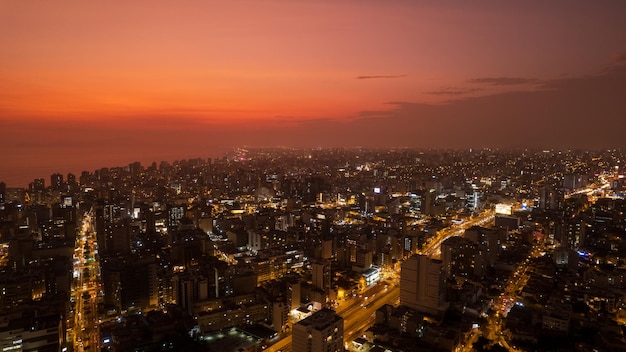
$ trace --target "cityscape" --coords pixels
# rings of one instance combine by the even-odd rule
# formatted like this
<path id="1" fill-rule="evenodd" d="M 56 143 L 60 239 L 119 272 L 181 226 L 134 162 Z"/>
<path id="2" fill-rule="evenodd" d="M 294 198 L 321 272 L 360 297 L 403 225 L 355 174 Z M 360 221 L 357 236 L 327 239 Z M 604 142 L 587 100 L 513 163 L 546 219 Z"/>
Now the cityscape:
<path id="1" fill-rule="evenodd" d="M 473 150 L 237 148 L 223 157 L 141 163 L 64 175 L 57 173 L 33 180 L 27 188 L 14 188 L 0 182 L 0 236 L 2 246 L 0 343 L 4 351 L 409 351 L 538 350 L 616 351 L 624 349 L 626 267 L 623 256 L 626 244 L 626 179 L 621 171 L 626 155 L 620 151 Z"/>
<path id="2" fill-rule="evenodd" d="M 150 1 L 0 0 L 0 352 L 136 352 L 169 351 L 232 352 L 465 352 L 475 351 L 626 352 L 626 37 L 626 1 L 376 0 L 208 0 Z"/>

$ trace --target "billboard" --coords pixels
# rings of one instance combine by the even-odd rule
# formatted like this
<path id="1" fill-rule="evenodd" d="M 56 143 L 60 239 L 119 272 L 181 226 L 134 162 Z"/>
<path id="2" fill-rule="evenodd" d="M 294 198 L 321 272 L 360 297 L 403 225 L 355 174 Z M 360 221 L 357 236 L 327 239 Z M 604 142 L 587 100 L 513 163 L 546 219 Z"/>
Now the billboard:
<path id="1" fill-rule="evenodd" d="M 497 203 L 495 207 L 495 212 L 498 214 L 502 214 L 511 215 L 512 213 L 512 205 L 505 204 L 501 203 Z"/>

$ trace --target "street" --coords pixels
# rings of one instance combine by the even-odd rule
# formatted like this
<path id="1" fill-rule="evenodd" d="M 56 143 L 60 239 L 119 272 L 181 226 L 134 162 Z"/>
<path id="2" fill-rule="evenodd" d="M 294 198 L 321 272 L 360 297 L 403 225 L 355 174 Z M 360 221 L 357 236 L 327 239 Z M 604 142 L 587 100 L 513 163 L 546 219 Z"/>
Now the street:
<path id="1" fill-rule="evenodd" d="M 74 254 L 73 270 L 72 301 L 75 305 L 73 324 L 68 335 L 73 338 L 74 346 L 74 350 L 79 351 L 99 351 L 99 318 L 98 307 L 100 280 L 100 272 L 97 251 L 96 235 L 93 226 L 93 214 L 90 212 L 84 216 L 79 234 L 77 236 Z"/>

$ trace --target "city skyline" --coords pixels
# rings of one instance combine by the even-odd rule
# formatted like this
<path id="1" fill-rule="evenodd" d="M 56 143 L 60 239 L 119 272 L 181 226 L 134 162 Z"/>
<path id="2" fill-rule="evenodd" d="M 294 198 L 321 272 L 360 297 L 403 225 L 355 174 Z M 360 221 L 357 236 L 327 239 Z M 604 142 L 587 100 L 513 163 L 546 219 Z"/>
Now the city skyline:
<path id="1" fill-rule="evenodd" d="M 619 169 L 626 159 L 624 151 L 477 150 L 339 149 L 250 148 L 237 150 L 227 158 L 182 160 L 144 165 L 138 163 L 83 172 L 78 177 L 55 174 L 49 179 L 35 179 L 27 189 L 0 186 L 0 310 L 5 318 L 0 329 L 0 348 L 5 350 L 130 351 L 319 351 L 451 351 L 590 350 L 615 351 L 626 346 L 623 328 L 626 321 L 626 262 L 622 259 L 626 246 L 626 179 Z"/>
<path id="2" fill-rule="evenodd" d="M 445 5 L 410 1 L 387 2 L 347 1 L 251 2 L 246 1 L 162 3 L 152 7 L 140 2 L 99 4 L 65 1 L 5 2 L 0 7 L 0 110 L 2 165 L 0 179 L 10 186 L 24 186 L 34 178 L 131 163 L 219 156 L 234 146 L 340 147 L 479 148 L 575 148 L 598 149 L 626 147 L 620 132 L 626 128 L 623 114 L 626 109 L 626 28 L 622 15 L 626 7 L 622 2 L 557 1 L 548 3 L 454 2 Z"/>

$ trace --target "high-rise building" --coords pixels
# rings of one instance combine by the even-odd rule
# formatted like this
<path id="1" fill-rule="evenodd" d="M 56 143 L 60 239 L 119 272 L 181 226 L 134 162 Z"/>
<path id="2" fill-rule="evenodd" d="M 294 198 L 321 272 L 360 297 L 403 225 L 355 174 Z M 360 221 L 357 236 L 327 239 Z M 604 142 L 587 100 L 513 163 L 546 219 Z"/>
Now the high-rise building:
<path id="1" fill-rule="evenodd" d="M 542 187 L 539 191 L 540 195 L 539 204 L 539 208 L 544 210 L 548 210 L 561 209 L 563 206 L 564 198 L 564 194 L 562 189 L 558 189 L 553 187 Z"/>
<path id="2" fill-rule="evenodd" d="M 0 204 L 6 202 L 6 185 L 4 182 L 0 182 Z"/>
<path id="3" fill-rule="evenodd" d="M 51 181 L 50 186 L 52 190 L 61 190 L 63 186 L 63 175 L 59 173 L 55 173 L 51 175 L 50 179 Z"/>
<path id="4" fill-rule="evenodd" d="M 105 301 L 106 306 L 117 309 L 118 311 L 132 309 L 145 309 L 157 306 L 159 297 L 158 296 L 159 290 L 157 276 L 157 264 L 154 257 L 148 257 L 140 259 L 125 257 L 110 258 L 101 262 L 102 280 L 104 285 Z"/>
<path id="5" fill-rule="evenodd" d="M 333 240 L 331 239 L 327 239 L 322 241 L 321 252 L 321 258 L 325 260 L 332 258 L 333 252 Z"/>
<path id="6" fill-rule="evenodd" d="M 458 236 L 452 236 L 441 243 L 441 257 L 443 264 L 444 271 L 447 277 L 460 276 L 479 279 L 485 275 L 488 264 L 486 256 L 487 252 L 486 247 L 469 239 Z"/>
<path id="7" fill-rule="evenodd" d="M 343 319 L 332 310 L 328 309 L 322 309 L 317 312 L 295 324 L 293 327 L 293 335 L 292 346 L 294 352 L 305 352 L 316 351 L 335 352 L 344 351 L 343 335 L 344 331 L 344 324 Z"/>
<path id="8" fill-rule="evenodd" d="M 473 226 L 465 230 L 464 237 L 479 245 L 483 246 L 486 251 L 486 259 L 489 266 L 495 265 L 501 249 L 501 242 L 500 238 L 501 234 L 501 230 L 490 229 L 478 226 Z M 496 220 L 497 222 L 497 215 Z"/>
<path id="9" fill-rule="evenodd" d="M 130 163 L 128 166 L 128 170 L 131 174 L 136 175 L 143 171 L 143 167 L 140 162 L 136 161 L 137 162 Z"/>
<path id="10" fill-rule="evenodd" d="M 481 196 L 480 192 L 476 191 L 472 191 L 474 192 L 468 193 L 466 195 L 466 204 L 468 209 L 472 211 L 473 211 L 477 210 L 480 206 L 480 200 Z"/>
<path id="11" fill-rule="evenodd" d="M 42 192 L 45 190 L 45 182 L 43 178 L 35 178 L 33 182 L 29 184 L 29 190 L 31 193 Z"/>
<path id="12" fill-rule="evenodd" d="M 5 351 L 60 351 L 60 344 L 64 340 L 62 328 L 63 324 L 63 320 L 60 314 L 52 312 L 47 312 L 38 309 L 34 310 L 25 310 L 12 313 L 2 317 L 2 324 L 0 327 L 0 350 Z"/>
<path id="13" fill-rule="evenodd" d="M 180 224 L 181 219 L 185 216 L 184 206 L 172 206 L 168 208 L 168 231 L 173 231 L 177 229 Z"/>
<path id="14" fill-rule="evenodd" d="M 193 304 L 198 301 L 207 300 L 209 296 L 209 286 L 208 279 L 198 273 L 187 272 L 183 273 L 177 273 L 172 280 L 173 281 L 172 285 L 174 289 L 174 296 L 176 300 L 176 303 L 190 313 L 192 313 Z"/>
<path id="15" fill-rule="evenodd" d="M 68 173 L 67 176 L 67 190 L 71 192 L 74 192 L 78 190 L 78 184 L 76 176 L 72 173 Z"/>
<path id="16" fill-rule="evenodd" d="M 128 254 L 131 250 L 131 242 L 135 228 L 133 227 L 128 219 L 123 219 L 112 224 L 105 229 L 106 233 L 106 248 L 108 253 L 117 253 Z"/>
<path id="17" fill-rule="evenodd" d="M 303 203 L 315 203 L 319 198 L 322 193 L 327 190 L 328 184 L 324 178 L 320 176 L 313 176 L 306 179 L 304 184 L 304 188 L 302 198 Z"/>
<path id="18" fill-rule="evenodd" d="M 297 279 L 288 279 L 287 282 L 287 293 L 288 302 L 290 302 L 290 310 L 296 309 L 300 307 L 301 299 L 301 281 Z"/>
<path id="19" fill-rule="evenodd" d="M 579 248 L 584 246 L 586 239 L 587 235 L 586 233 L 587 225 L 584 219 L 580 216 L 576 216 L 573 218 L 567 219 L 565 222 L 565 229 L 564 237 L 565 242 L 561 243 L 570 247 L 568 248 Z"/>
<path id="20" fill-rule="evenodd" d="M 320 289 L 325 290 L 329 289 L 330 283 L 330 263 L 326 261 L 320 261 L 312 263 L 313 270 L 312 275 L 313 285 Z"/>
<path id="21" fill-rule="evenodd" d="M 372 264 L 372 260 L 373 254 L 371 250 L 361 248 L 357 252 L 356 261 L 352 268 L 355 271 L 359 272 L 363 272 L 371 268 Z"/>
<path id="22" fill-rule="evenodd" d="M 584 176 L 580 174 L 565 174 L 567 175 L 563 175 L 563 179 L 562 184 L 563 188 L 568 191 L 572 191 L 582 187 L 586 186 L 587 183 Z"/>
<path id="23" fill-rule="evenodd" d="M 443 269 L 442 260 L 432 259 L 424 255 L 414 255 L 403 263 L 401 271 L 400 288 L 400 301 L 401 305 L 411 308 L 419 312 L 434 316 L 439 316 L 443 314 L 446 308 L 445 295 L 445 275 Z"/>

